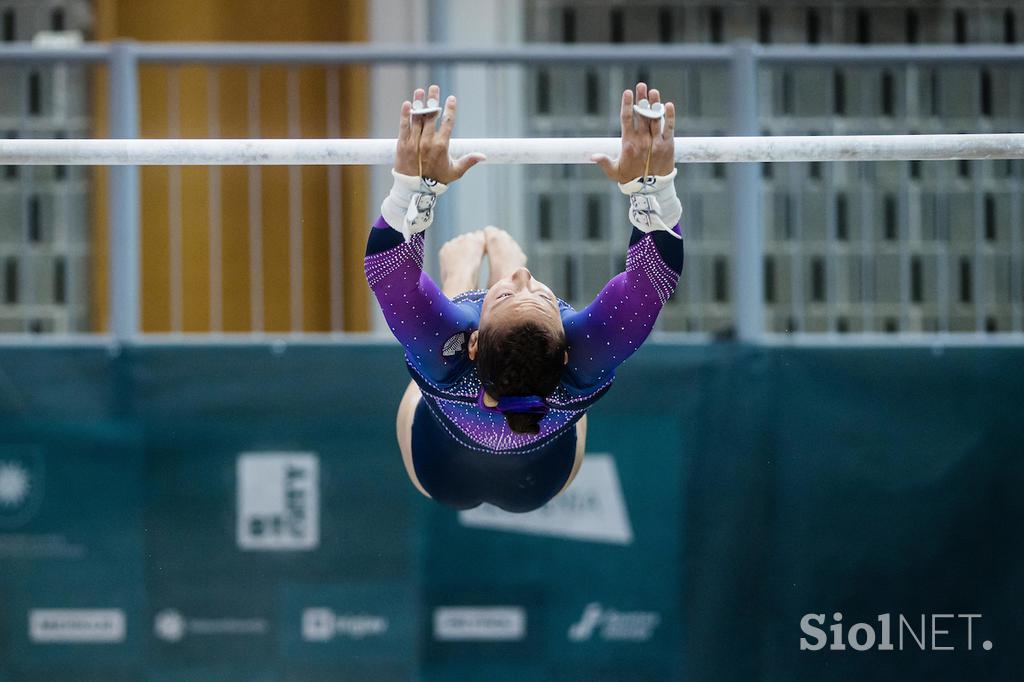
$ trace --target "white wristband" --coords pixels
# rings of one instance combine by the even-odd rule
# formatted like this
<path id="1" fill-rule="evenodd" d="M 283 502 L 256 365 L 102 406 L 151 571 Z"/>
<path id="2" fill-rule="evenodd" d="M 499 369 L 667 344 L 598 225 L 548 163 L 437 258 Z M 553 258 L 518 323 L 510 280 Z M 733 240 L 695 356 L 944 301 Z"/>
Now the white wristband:
<path id="1" fill-rule="evenodd" d="M 381 205 L 381 214 L 391 227 L 403 233 L 407 242 L 414 234 L 426 230 L 432 222 L 436 198 L 447 190 L 447 185 L 432 179 L 402 174 L 392 169 L 394 184 Z"/>
<path id="2" fill-rule="evenodd" d="M 656 230 L 666 230 L 674 234 L 673 228 L 680 220 L 682 211 L 680 202 L 675 191 L 674 180 L 678 170 L 674 168 L 669 174 L 662 176 L 651 175 L 646 177 L 642 176 L 626 183 L 619 183 L 620 191 L 630 196 L 629 219 L 632 225 L 644 232 Z"/>

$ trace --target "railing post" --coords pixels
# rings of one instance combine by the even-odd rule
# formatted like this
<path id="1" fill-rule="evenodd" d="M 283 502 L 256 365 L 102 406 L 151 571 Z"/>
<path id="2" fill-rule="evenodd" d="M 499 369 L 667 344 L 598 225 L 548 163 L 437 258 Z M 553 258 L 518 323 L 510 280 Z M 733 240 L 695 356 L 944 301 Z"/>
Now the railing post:
<path id="1" fill-rule="evenodd" d="M 135 166 L 112 166 L 109 170 L 108 204 L 109 212 L 109 281 L 110 331 L 119 343 L 130 342 L 139 331 L 140 291 L 139 259 L 140 255 L 140 213 L 139 168 Z M 117 41 L 112 44 L 109 66 L 108 116 L 110 138 L 139 138 L 137 53 L 131 41 Z"/>
<path id="2" fill-rule="evenodd" d="M 763 234 L 761 217 L 760 176 L 760 163 L 734 163 L 729 166 L 729 185 L 732 216 L 732 272 L 731 277 L 735 332 L 741 341 L 758 342 L 764 330 L 763 263 Z M 739 136 L 758 136 L 758 83 L 757 60 L 754 44 L 744 40 L 735 44 L 730 67 L 730 102 L 731 110 L 730 133 Z"/>

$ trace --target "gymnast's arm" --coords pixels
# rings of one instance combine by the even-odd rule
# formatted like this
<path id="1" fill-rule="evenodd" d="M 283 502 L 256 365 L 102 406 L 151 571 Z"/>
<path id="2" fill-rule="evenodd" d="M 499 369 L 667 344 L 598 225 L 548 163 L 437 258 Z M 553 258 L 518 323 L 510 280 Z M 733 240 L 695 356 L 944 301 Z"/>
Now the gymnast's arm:
<path id="1" fill-rule="evenodd" d="M 630 196 L 630 221 L 633 225 L 625 271 L 614 277 L 585 309 L 565 317 L 564 322 L 569 348 L 568 379 L 581 388 L 608 379 L 614 369 L 639 348 L 651 331 L 664 304 L 675 290 L 683 265 L 683 242 L 679 221 L 681 209 L 674 187 L 674 106 L 671 102 L 664 104 L 665 124 L 663 129 L 659 120 L 648 120 L 633 114 L 633 91 L 626 90 L 622 99 L 622 149 L 618 159 L 613 160 L 603 155 L 595 155 L 594 159 L 610 178 L 618 181 L 621 190 Z M 660 93 L 639 82 L 636 88 L 636 100 L 649 99 L 652 106 L 660 103 Z"/>
<path id="2" fill-rule="evenodd" d="M 449 97 L 445 103 L 440 130 L 435 130 L 436 114 L 411 116 L 412 104 L 408 101 L 403 103 L 394 170 L 395 184 L 381 207 L 382 214 L 370 231 L 364 261 L 365 274 L 391 330 L 420 370 L 432 380 L 443 381 L 458 364 L 459 355 L 444 356 L 442 352 L 445 343 L 459 332 L 470 331 L 476 323 L 476 315 L 470 307 L 454 303 L 443 294 L 437 285 L 422 269 L 424 244 L 423 234 L 432 221 L 434 204 L 447 185 L 460 177 L 471 167 L 483 159 L 482 155 L 472 154 L 453 161 L 448 155 L 448 145 L 454 120 L 456 103 L 454 97 Z M 430 86 L 428 98 L 436 100 L 440 94 L 437 86 Z M 414 100 L 423 100 L 424 92 L 421 88 L 414 93 Z"/>
<path id="3" fill-rule="evenodd" d="M 585 308 L 566 317 L 564 323 L 569 350 L 568 376 L 579 387 L 588 386 L 608 378 L 611 372 L 638 349 L 650 333 L 664 304 L 675 290 L 683 265 L 683 242 L 677 224 L 671 231 L 657 230 L 645 233 L 634 227 L 627 258 L 627 269 L 610 280 L 592 302 Z"/>

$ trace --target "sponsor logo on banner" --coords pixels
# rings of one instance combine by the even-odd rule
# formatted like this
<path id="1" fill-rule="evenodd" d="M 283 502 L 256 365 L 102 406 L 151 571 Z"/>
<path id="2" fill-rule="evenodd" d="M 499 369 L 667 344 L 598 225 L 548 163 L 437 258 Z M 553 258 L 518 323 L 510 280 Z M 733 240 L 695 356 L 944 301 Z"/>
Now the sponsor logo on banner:
<path id="1" fill-rule="evenodd" d="M 316 454 L 305 452 L 240 453 L 237 462 L 237 543 L 242 549 L 279 551 L 315 549 L 319 543 L 319 461 Z"/>
<path id="2" fill-rule="evenodd" d="M 32 643 L 84 643 L 107 644 L 124 642 L 126 634 L 126 619 L 124 611 L 120 609 L 33 609 L 29 611 L 28 624 L 29 638 Z"/>
<path id="3" fill-rule="evenodd" d="M 621 641 L 644 642 L 650 640 L 661 620 L 660 614 L 653 611 L 632 611 L 628 612 L 607 608 L 596 602 L 586 605 L 579 621 L 570 626 L 568 633 L 569 640 L 576 642 L 587 642 L 596 634 L 604 641 Z"/>
<path id="4" fill-rule="evenodd" d="M 587 454 L 576 477 L 569 489 L 539 509 L 524 514 L 510 513 L 488 504 L 484 504 L 469 510 L 459 512 L 459 520 L 464 526 L 559 537 L 593 542 L 628 545 L 632 543 L 633 534 L 614 460 L 610 454 Z"/>
<path id="5" fill-rule="evenodd" d="M 370 637 L 378 637 L 387 633 L 390 626 L 389 619 L 381 615 L 361 613 L 345 613 L 339 614 L 328 608 L 304 608 L 302 615 L 302 639 L 311 642 L 326 642 L 336 638 L 360 640 Z"/>
<path id="6" fill-rule="evenodd" d="M 0 529 L 8 529 L 17 528 L 26 524 L 36 515 L 42 502 L 44 479 L 43 455 L 39 447 L 19 445 L 2 445 L 0 449 Z"/>
<path id="7" fill-rule="evenodd" d="M 526 613 L 522 607 L 506 606 L 481 607 L 437 607 L 433 614 L 434 639 L 438 641 L 521 641 L 526 635 Z"/>
<path id="8" fill-rule="evenodd" d="M 265 618 L 201 617 L 186 617 L 175 609 L 164 609 L 157 613 L 154 619 L 154 634 L 158 639 L 172 643 L 179 642 L 187 636 L 255 636 L 266 635 L 269 631 L 269 623 Z"/>

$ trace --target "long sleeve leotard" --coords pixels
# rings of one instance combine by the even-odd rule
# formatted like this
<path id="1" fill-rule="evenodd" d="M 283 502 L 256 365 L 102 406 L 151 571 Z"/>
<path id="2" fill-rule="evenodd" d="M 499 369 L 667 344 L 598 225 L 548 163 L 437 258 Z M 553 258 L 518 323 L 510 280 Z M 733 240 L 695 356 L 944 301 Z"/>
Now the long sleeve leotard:
<path id="1" fill-rule="evenodd" d="M 482 450 L 521 451 L 540 446 L 569 427 L 610 387 L 616 367 L 636 351 L 651 332 L 660 310 L 675 289 L 683 264 L 683 242 L 680 228 L 645 232 L 633 227 L 625 271 L 613 277 L 587 307 L 578 311 L 559 299 L 559 304 L 568 344 L 569 361 L 560 385 L 546 400 L 551 410 L 541 421 L 539 434 L 521 434 L 510 431 L 502 415 L 482 410 L 476 404 L 482 389 L 467 351 L 469 336 L 479 325 L 481 307 L 485 291 L 472 291 L 449 299 L 423 270 L 423 233 L 415 234 L 408 240 L 380 217 L 370 231 L 364 263 L 365 273 L 392 332 L 405 349 L 407 364 L 432 412 L 458 440 L 466 446 Z"/>

